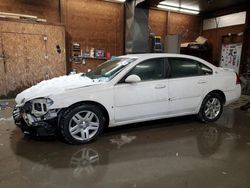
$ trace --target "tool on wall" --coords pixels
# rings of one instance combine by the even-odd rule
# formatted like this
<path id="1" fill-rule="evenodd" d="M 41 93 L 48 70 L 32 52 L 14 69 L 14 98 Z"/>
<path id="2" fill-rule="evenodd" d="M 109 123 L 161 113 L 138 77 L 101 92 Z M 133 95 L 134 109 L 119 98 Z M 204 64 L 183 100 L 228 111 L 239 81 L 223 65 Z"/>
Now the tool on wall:
<path id="1" fill-rule="evenodd" d="M 47 43 L 48 39 L 47 35 L 44 35 L 43 39 L 45 43 L 45 57 L 44 55 L 45 59 L 48 59 L 48 52 Z"/>
<path id="2" fill-rule="evenodd" d="M 162 46 L 161 40 L 161 36 L 157 36 L 153 33 L 151 33 L 150 36 L 150 51 L 153 53 L 157 53 L 157 52 L 159 53 L 163 51 Z"/>
<path id="3" fill-rule="evenodd" d="M 71 62 L 76 63 L 82 63 L 82 59 L 81 46 L 79 43 L 73 42 L 72 45 L 72 49 L 71 54 L 72 52 Z"/>
<path id="4" fill-rule="evenodd" d="M 3 60 L 4 66 L 4 72 L 6 73 L 7 72 L 6 63 L 6 59 L 10 58 L 5 54 L 4 50 L 0 56 L 0 60 Z"/>

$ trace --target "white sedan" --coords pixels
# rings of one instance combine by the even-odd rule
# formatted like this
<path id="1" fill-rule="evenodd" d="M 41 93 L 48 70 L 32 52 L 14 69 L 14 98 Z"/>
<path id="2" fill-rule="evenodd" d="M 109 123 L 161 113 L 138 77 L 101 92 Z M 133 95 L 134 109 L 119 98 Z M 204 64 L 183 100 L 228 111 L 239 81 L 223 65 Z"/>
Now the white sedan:
<path id="1" fill-rule="evenodd" d="M 105 126 L 112 127 L 126 124 L 146 121 L 186 115 L 197 114 L 200 119 L 205 122 L 216 121 L 221 115 L 223 111 L 223 106 L 233 102 L 239 98 L 241 94 L 241 88 L 239 79 L 236 73 L 229 69 L 215 67 L 211 64 L 199 58 L 191 56 L 175 54 L 130 54 L 110 60 L 102 64 L 87 74 L 78 74 L 60 77 L 42 82 L 24 91 L 17 95 L 16 100 L 17 105 L 13 113 L 16 124 L 25 133 L 41 136 L 53 135 L 57 134 L 63 137 L 65 141 L 71 144 L 80 144 L 87 143 L 95 139 L 103 130 Z"/>

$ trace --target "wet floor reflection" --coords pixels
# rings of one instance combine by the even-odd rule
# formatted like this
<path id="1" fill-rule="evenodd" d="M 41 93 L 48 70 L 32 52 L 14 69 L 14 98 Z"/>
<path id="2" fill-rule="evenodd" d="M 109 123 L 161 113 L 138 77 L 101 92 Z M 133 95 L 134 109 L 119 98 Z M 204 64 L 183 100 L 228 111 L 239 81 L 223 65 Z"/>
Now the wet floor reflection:
<path id="1" fill-rule="evenodd" d="M 21 187 L 153 187 L 249 187 L 250 185 L 250 117 L 238 110 L 226 109 L 221 119 L 215 123 L 202 124 L 197 121 L 195 117 L 183 117 L 132 125 L 106 130 L 104 134 L 95 142 L 87 145 L 75 146 L 71 146 L 55 140 L 40 141 L 31 139 L 22 135 L 19 130 L 13 127 L 8 135 L 9 147 L 6 146 L 1 152 L 10 150 L 11 156 L 9 159 L 3 156 L 0 161 L 1 167 L 5 167 L 4 171 L 0 172 L 0 187 L 10 187 L 18 185 Z M 11 168 L 4 164 L 6 159 L 11 164 Z M 15 179 L 15 183 L 11 181 Z"/>

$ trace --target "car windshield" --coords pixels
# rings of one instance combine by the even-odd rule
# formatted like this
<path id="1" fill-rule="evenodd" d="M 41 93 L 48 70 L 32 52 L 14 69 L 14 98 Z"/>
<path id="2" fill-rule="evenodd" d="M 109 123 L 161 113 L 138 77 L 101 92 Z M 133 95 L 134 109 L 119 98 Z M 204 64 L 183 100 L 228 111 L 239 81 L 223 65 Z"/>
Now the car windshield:
<path id="1" fill-rule="evenodd" d="M 115 77 L 118 73 L 122 71 L 127 65 L 136 60 L 135 58 L 114 58 L 116 59 L 109 60 L 102 64 L 98 66 L 98 67 L 87 73 L 86 74 L 85 76 L 98 81 L 108 81 Z"/>

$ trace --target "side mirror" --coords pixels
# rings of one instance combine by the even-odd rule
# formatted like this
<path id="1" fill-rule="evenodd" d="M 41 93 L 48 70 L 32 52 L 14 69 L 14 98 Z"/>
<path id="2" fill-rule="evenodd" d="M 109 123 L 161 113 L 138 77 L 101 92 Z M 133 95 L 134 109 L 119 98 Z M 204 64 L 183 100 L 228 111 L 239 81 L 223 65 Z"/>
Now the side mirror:
<path id="1" fill-rule="evenodd" d="M 136 83 L 141 81 L 141 78 L 138 76 L 134 74 L 130 75 L 125 79 L 126 84 L 127 83 Z"/>

